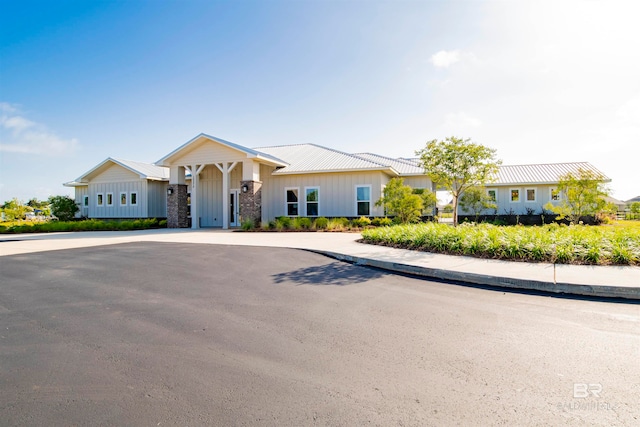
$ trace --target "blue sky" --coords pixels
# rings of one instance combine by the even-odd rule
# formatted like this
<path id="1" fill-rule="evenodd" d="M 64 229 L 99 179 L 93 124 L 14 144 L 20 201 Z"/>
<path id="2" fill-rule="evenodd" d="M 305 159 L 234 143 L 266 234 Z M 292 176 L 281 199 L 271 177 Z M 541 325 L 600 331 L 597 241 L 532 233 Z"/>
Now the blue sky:
<path id="1" fill-rule="evenodd" d="M 635 22 L 640 6 L 631 1 L 357 1 L 12 1 L 2 2 L 0 17 L 0 200 L 45 198 L 53 194 L 72 194 L 62 183 L 73 180 L 109 156 L 147 162 L 156 161 L 202 131 L 250 147 L 313 142 L 349 152 L 369 151 L 390 156 L 411 156 L 429 140 L 454 135 L 494 147 L 505 164 L 589 161 L 612 178 L 613 196 L 625 200 L 640 194 L 640 54 L 640 27 Z"/>

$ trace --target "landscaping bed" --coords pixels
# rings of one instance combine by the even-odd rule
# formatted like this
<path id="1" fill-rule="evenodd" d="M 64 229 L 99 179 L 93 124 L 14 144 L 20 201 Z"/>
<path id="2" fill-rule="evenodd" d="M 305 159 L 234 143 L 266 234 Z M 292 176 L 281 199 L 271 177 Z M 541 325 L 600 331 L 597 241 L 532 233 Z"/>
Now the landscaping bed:
<path id="1" fill-rule="evenodd" d="M 45 222 L 33 221 L 16 221 L 0 224 L 0 233 L 35 233 L 58 232 L 89 231 L 113 231 L 136 230 L 158 228 L 166 228 L 166 220 L 160 220 L 154 218 L 150 219 L 124 220 L 101 220 L 91 219 L 75 221 L 49 221 Z"/>
<path id="2" fill-rule="evenodd" d="M 567 226 L 556 224 L 529 227 L 521 226 L 499 226 L 488 224 L 464 224 L 454 227 L 445 224 L 425 223 L 367 229 L 362 232 L 363 242 L 400 248 L 448 254 L 517 261 L 601 265 L 640 265 L 640 222 L 623 226 Z"/>

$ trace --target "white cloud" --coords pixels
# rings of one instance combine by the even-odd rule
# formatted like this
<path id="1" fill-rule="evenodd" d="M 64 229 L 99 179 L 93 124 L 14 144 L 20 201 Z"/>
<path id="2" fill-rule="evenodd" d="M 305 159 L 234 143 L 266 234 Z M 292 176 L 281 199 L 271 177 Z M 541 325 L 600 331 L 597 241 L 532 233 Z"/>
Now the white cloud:
<path id="1" fill-rule="evenodd" d="M 18 108 L 8 103 L 0 103 L 0 137 L 1 135 L 0 151 L 15 153 L 45 155 L 60 155 L 67 154 L 74 151 L 78 148 L 78 142 L 75 138 L 71 139 L 64 139 L 59 137 L 44 126 L 27 119 L 19 114 Z"/>
<path id="2" fill-rule="evenodd" d="M 442 50 L 431 56 L 430 61 L 435 67 L 440 68 L 447 68 L 453 64 L 460 61 L 461 57 L 460 51 L 458 50 L 448 51 Z"/>

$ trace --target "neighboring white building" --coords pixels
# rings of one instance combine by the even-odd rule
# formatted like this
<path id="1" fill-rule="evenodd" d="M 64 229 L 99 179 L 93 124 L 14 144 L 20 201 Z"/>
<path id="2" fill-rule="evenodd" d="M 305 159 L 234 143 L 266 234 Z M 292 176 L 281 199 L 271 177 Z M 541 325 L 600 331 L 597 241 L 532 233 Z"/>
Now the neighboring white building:
<path id="1" fill-rule="evenodd" d="M 401 177 L 410 187 L 433 190 L 434 186 L 421 167 L 417 159 L 396 159 L 369 153 L 351 154 L 313 144 L 304 144 L 249 148 L 201 133 L 152 165 L 109 158 L 66 186 L 75 187 L 82 216 L 93 218 L 128 218 L 167 217 L 169 226 L 176 227 L 237 227 L 244 218 L 267 222 L 279 216 L 337 217 L 384 216 L 383 208 L 375 206 L 390 178 Z M 498 214 L 526 214 L 531 208 L 538 213 L 547 202 L 558 202 L 561 196 L 556 190 L 558 179 L 561 175 L 581 169 L 589 170 L 609 181 L 603 174 L 588 163 L 563 163 L 543 165 L 502 166 L 495 182 L 487 187 L 487 191 L 494 196 L 498 205 Z"/>

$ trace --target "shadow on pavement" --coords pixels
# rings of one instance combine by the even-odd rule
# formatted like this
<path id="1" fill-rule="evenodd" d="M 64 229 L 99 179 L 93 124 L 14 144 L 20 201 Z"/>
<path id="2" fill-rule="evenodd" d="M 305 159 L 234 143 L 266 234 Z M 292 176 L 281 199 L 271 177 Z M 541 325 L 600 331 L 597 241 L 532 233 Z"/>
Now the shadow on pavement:
<path id="1" fill-rule="evenodd" d="M 347 263 L 339 262 L 333 262 L 328 265 L 307 267 L 273 275 L 274 282 L 278 284 L 287 282 L 291 282 L 300 285 L 325 285 L 342 286 L 360 283 L 389 275 L 390 274 L 381 270 L 351 265 Z"/>

